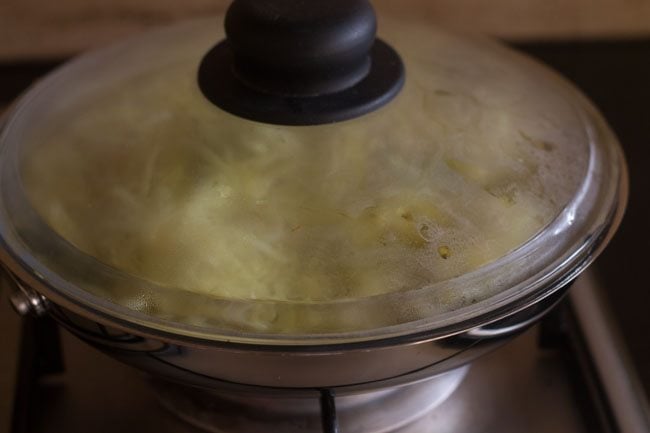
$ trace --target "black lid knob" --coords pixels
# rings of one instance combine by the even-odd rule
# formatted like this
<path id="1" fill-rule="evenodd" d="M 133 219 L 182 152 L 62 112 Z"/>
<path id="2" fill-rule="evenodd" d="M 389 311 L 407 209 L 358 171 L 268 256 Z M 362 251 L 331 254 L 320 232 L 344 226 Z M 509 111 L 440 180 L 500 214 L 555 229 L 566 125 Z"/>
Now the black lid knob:
<path id="1" fill-rule="evenodd" d="M 371 67 L 369 53 L 374 43 L 376 28 L 376 20 L 374 12 L 368 1 L 358 0 L 297 1 L 293 0 L 235 0 L 229 9 L 225 21 L 225 30 L 234 54 L 234 72 L 241 80 L 260 91 L 287 96 L 311 96 L 337 92 L 353 86 L 366 76 Z"/>
<path id="2" fill-rule="evenodd" d="M 199 72 L 199 86 L 207 98 L 221 108 L 239 116 L 262 122 L 295 125 L 327 123 L 352 118 L 376 109 L 392 99 L 399 91 L 403 83 L 403 67 L 398 55 L 388 45 L 375 39 L 376 20 L 373 8 L 367 0 L 235 0 L 228 10 L 225 21 L 227 39 L 216 46 L 204 57 Z"/>

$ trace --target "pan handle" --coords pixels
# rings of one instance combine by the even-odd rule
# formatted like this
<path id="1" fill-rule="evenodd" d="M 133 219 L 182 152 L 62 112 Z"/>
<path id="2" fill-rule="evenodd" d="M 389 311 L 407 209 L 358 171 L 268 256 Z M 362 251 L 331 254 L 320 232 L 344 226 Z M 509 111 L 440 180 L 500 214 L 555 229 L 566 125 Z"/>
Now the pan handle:
<path id="1" fill-rule="evenodd" d="M 9 300 L 14 310 L 21 316 L 25 316 L 30 315 L 34 317 L 40 317 L 46 314 L 50 307 L 50 303 L 43 295 L 28 287 L 23 283 L 11 272 L 2 266 L 0 269 L 0 274 L 1 284 L 9 290 Z"/>
<path id="2" fill-rule="evenodd" d="M 526 329 L 537 322 L 559 303 L 565 296 L 571 284 L 570 283 L 538 302 L 514 314 L 486 325 L 471 330 L 463 334 L 463 338 L 476 339 L 496 339 L 509 337 Z"/>

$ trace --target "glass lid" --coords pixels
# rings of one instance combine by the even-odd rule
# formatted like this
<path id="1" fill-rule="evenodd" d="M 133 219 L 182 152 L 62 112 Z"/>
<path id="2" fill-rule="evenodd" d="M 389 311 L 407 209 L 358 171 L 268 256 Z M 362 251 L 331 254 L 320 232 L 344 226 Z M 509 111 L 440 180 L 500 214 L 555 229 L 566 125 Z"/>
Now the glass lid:
<path id="1" fill-rule="evenodd" d="M 520 54 L 483 39 L 453 36 L 440 30 L 379 17 L 379 36 L 399 54 L 405 71 L 405 82 L 383 106 L 344 120 L 311 125 L 287 125 L 244 118 L 214 104 L 197 83 L 197 69 L 216 41 L 223 40 L 222 17 L 190 22 L 159 30 L 82 57 L 59 69 L 28 92 L 6 117 L 0 140 L 0 230 L 8 262 L 26 271 L 53 295 L 122 320 L 178 334 L 231 341 L 310 342 L 353 341 L 473 325 L 531 302 L 558 288 L 591 261 L 617 225 L 625 198 L 625 168 L 616 140 L 593 107 L 563 79 Z"/>

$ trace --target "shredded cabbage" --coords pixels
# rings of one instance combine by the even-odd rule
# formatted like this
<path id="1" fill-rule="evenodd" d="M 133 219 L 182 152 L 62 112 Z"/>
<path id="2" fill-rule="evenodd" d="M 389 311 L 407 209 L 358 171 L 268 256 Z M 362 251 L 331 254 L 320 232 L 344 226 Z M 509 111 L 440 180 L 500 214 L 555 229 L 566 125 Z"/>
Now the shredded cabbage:
<path id="1" fill-rule="evenodd" d="M 32 203 L 51 227 L 79 249 L 120 270 L 172 288 L 221 298 L 314 301 L 362 297 L 420 288 L 474 270 L 523 244 L 553 218 L 561 206 L 562 195 L 546 190 L 553 175 L 548 163 L 558 137 L 545 119 L 548 101 L 529 104 L 530 80 L 516 71 L 504 71 L 497 63 L 464 75 L 453 68 L 430 68 L 422 52 L 403 53 L 408 73 L 407 86 L 391 105 L 362 118 L 337 124 L 309 127 L 284 127 L 251 122 L 226 114 L 205 101 L 194 84 L 195 62 L 184 57 L 160 70 L 105 85 L 84 102 L 70 103 L 34 134 L 23 174 Z M 192 60 L 199 59 L 199 50 L 184 55 Z M 507 93 L 499 83 L 510 80 Z M 482 78 L 472 81 L 472 73 Z"/>

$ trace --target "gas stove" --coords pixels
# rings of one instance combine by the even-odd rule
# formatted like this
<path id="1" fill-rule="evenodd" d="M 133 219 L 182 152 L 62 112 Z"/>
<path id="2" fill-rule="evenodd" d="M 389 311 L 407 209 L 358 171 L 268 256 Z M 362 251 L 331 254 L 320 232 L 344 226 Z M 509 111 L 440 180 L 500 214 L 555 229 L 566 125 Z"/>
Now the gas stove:
<path id="1" fill-rule="evenodd" d="M 635 371 L 629 368 L 615 330 L 607 320 L 592 275 L 587 274 L 576 282 L 568 298 L 538 325 L 495 351 L 435 383 L 426 382 L 410 388 L 383 391 L 381 396 L 354 402 L 337 401 L 340 433 L 368 431 L 405 433 L 442 432 L 528 432 L 532 433 L 581 432 L 650 432 L 650 424 L 643 394 L 637 392 Z M 2 430 L 11 433 L 150 431 L 179 433 L 260 431 L 259 417 L 234 399 L 211 402 L 205 398 L 197 400 L 197 391 L 188 396 L 186 391 L 174 392 L 173 385 L 161 385 L 132 368 L 121 364 L 57 328 L 49 319 L 20 318 L 12 312 L 7 302 L 3 302 L 0 312 L 0 325 L 4 331 L 6 349 L 2 355 Z M 318 400 L 286 409 L 298 419 L 304 418 L 302 411 L 318 414 Z M 303 424 L 303 431 L 322 431 L 319 424 Z M 274 431 L 295 431 L 297 422 Z M 405 406 L 422 408 L 415 411 Z"/>

